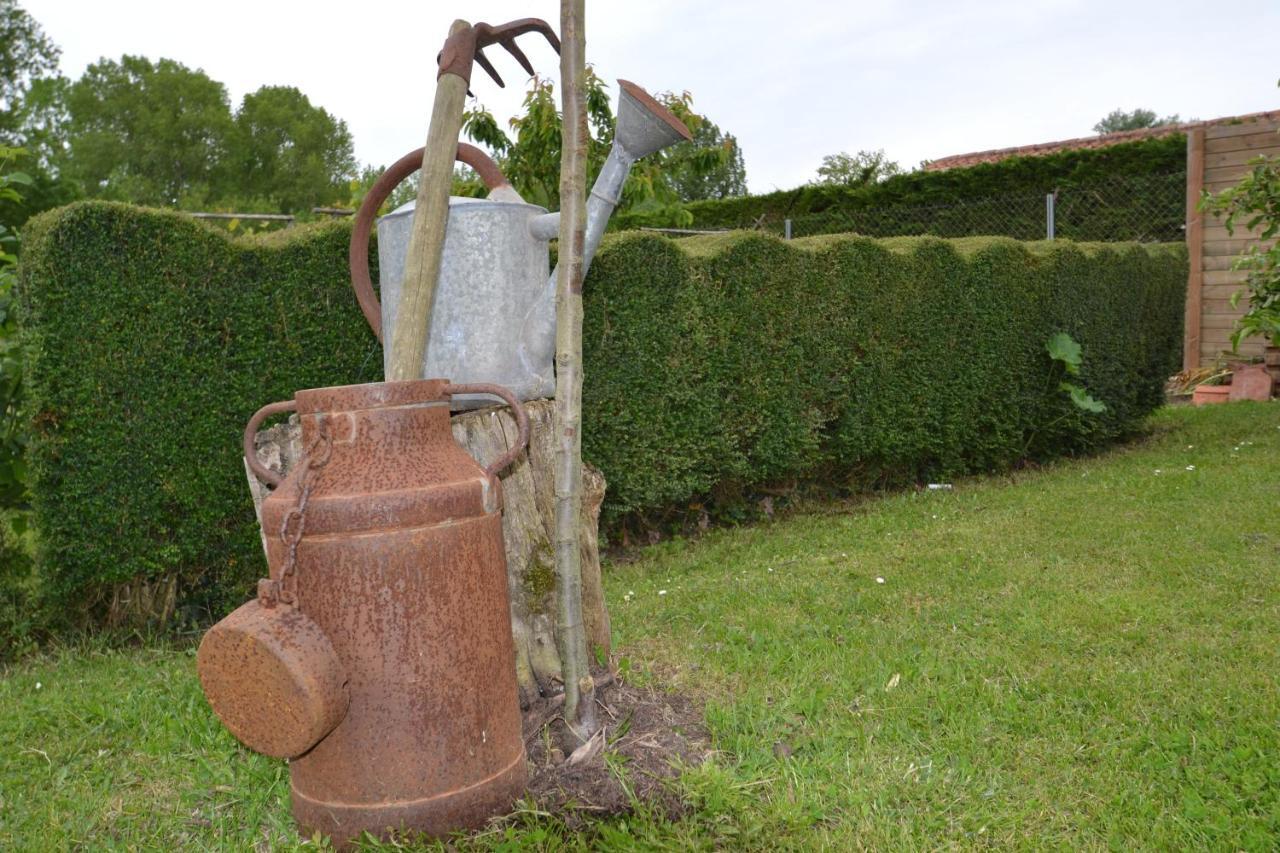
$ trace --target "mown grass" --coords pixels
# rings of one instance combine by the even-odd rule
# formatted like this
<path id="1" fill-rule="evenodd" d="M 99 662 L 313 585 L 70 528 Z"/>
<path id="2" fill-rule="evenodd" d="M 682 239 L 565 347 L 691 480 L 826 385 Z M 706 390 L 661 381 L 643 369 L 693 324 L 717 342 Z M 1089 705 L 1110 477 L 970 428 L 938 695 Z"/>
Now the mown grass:
<path id="1" fill-rule="evenodd" d="M 568 835 L 552 820 L 525 813 L 459 845 L 487 848 L 872 848 L 1001 847 L 1274 849 L 1280 842 L 1280 404 L 1239 404 L 1159 412 L 1148 439 L 1101 456 L 1005 477 L 956 482 L 952 491 L 916 491 L 800 513 L 759 527 L 713 532 L 697 542 L 665 542 L 610 570 L 607 581 L 617 644 L 633 677 L 704 695 L 715 755 L 680 782 L 697 808 L 675 825 L 645 814 L 595 823 L 587 833 Z M 190 649 L 159 647 L 115 651 L 92 645 L 54 651 L 11 668 L 0 683 L 0 849 L 291 847 L 302 844 L 290 826 L 285 767 L 241 749 L 210 715 L 198 690 Z"/>

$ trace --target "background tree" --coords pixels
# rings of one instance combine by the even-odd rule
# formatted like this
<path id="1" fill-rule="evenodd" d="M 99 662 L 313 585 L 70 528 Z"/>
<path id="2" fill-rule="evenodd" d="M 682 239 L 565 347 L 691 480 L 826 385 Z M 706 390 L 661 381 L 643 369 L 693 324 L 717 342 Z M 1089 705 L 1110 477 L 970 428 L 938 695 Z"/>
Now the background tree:
<path id="1" fill-rule="evenodd" d="M 1114 110 L 1094 125 L 1093 130 L 1099 134 L 1106 134 L 1176 124 L 1180 122 L 1180 116 L 1176 114 L 1161 118 L 1153 111 L 1139 108 L 1129 112 L 1119 109 Z"/>
<path id="2" fill-rule="evenodd" d="M 535 76 L 524 100 L 524 113 L 509 120 L 513 136 L 502 130 L 494 116 L 481 106 L 466 112 L 463 129 L 469 138 L 489 149 L 510 181 L 526 200 L 553 210 L 560 208 L 559 177 L 561 146 L 561 122 L 552 83 Z M 680 145 L 647 157 L 635 164 L 623 189 L 621 201 L 613 216 L 613 224 L 687 225 L 692 217 L 684 210 L 677 175 L 694 176 L 723 168 L 732 159 L 732 150 L 723 145 L 704 147 L 697 155 L 676 155 Z M 604 82 L 588 67 L 586 74 L 586 111 L 588 126 L 588 186 L 593 182 L 607 156 L 612 140 L 615 119 Z M 707 119 L 693 110 L 691 94 L 665 92 L 654 95 L 696 135 Z"/>
<path id="3" fill-rule="evenodd" d="M 22 104 L 33 80 L 57 71 L 60 50 L 47 37 L 38 23 L 13 0 L 0 0 L 0 144 L 12 146 L 20 141 L 16 136 Z"/>
<path id="4" fill-rule="evenodd" d="M 553 85 L 550 81 L 535 76 L 523 102 L 523 113 L 510 119 L 511 136 L 502 130 L 494 116 L 481 105 L 465 113 L 463 128 L 468 137 L 488 148 L 518 192 L 528 201 L 554 210 L 560 207 L 561 120 Z M 607 156 L 612 135 L 614 119 L 604 84 L 589 67 L 587 71 L 588 173 L 590 180 L 598 172 Z"/>
<path id="5" fill-rule="evenodd" d="M 124 56 L 120 61 L 104 60 L 89 66 L 82 78 L 66 88 L 67 123 L 66 148 L 60 163 L 64 176 L 77 181 L 85 195 L 142 204 L 187 207 L 199 207 L 216 194 L 215 183 L 233 124 L 225 87 L 202 72 L 165 58 L 153 63 L 144 57 Z"/>
<path id="6" fill-rule="evenodd" d="M 734 135 L 723 133 L 715 123 L 704 119 L 693 133 L 692 141 L 681 143 L 667 150 L 667 163 L 664 171 L 681 200 L 690 201 L 747 195 L 746 174 L 741 150 Z"/>
<path id="7" fill-rule="evenodd" d="M 233 198 L 238 209 L 290 213 L 309 212 L 312 207 L 344 201 L 350 192 L 350 182 L 357 176 L 352 139 L 346 123 L 313 104 L 299 89 L 285 86 L 265 86 L 245 97 L 235 117 L 222 164 L 220 187 L 222 204 Z"/>
<path id="8" fill-rule="evenodd" d="M 818 176 L 814 184 L 853 187 L 876 183 L 903 172 L 898 163 L 887 158 L 883 149 L 874 151 L 861 150 L 852 155 L 846 152 L 824 156 L 822 162 L 817 171 Z"/>
<path id="9" fill-rule="evenodd" d="M 16 138 L 22 142 L 22 148 L 9 148 L 9 164 L 27 176 L 28 180 L 22 187 L 21 195 L 0 195 L 0 227 L 15 233 L 31 215 L 74 201 L 79 196 L 75 186 L 60 177 L 54 164 L 64 154 L 65 110 L 65 91 L 68 81 L 60 76 L 33 80 L 22 103 L 18 105 Z"/>
<path id="10" fill-rule="evenodd" d="M 26 481 L 23 449 L 26 443 L 26 432 L 22 417 L 22 363 L 14 305 L 13 289 L 16 282 L 15 270 L 18 250 L 18 234 L 4 224 L 0 224 L 0 509 L 23 505 L 26 493 Z M 19 188 L 30 185 L 30 179 L 26 174 L 12 170 L 12 164 L 21 154 L 21 150 L 0 146 L 0 200 L 11 203 L 20 202 Z"/>
<path id="11" fill-rule="evenodd" d="M 25 177 L 21 195 L 0 193 L 0 228 L 13 233 L 33 214 L 75 200 L 74 187 L 59 179 L 50 161 L 52 154 L 60 150 L 65 112 L 62 95 L 67 81 L 56 74 L 60 51 L 44 34 L 39 24 L 12 0 L 0 0 L 0 146 L 6 149 L 5 160 L 11 169 L 20 170 Z"/>

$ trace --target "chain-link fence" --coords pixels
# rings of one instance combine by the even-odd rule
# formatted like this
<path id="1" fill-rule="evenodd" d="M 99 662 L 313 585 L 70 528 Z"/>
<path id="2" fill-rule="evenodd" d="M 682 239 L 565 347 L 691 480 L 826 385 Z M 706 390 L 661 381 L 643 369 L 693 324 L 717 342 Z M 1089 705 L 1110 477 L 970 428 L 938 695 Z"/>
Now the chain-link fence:
<path id="1" fill-rule="evenodd" d="M 999 195 L 943 204 L 923 205 L 897 205 L 861 208 L 833 208 L 792 218 L 782 215 L 766 216 L 754 222 L 742 222 L 739 227 L 767 231 L 788 237 L 851 232 L 876 237 L 932 235 L 941 237 L 1006 236 L 1023 240 L 1058 238 L 1086 241 L 1182 242 L 1185 216 L 1185 173 L 1121 177 L 1081 184 L 1065 184 L 1046 188 L 1046 192 Z"/>

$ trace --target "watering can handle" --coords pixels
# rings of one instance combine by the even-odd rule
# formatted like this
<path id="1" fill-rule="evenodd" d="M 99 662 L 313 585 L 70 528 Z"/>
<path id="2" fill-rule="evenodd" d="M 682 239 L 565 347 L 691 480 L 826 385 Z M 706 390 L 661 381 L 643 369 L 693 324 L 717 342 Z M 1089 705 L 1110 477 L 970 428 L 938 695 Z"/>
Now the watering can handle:
<path id="1" fill-rule="evenodd" d="M 282 482 L 282 477 L 262 464 L 257 457 L 254 441 L 259 428 L 265 419 L 274 415 L 296 410 L 296 401 L 291 400 L 267 404 L 254 413 L 246 426 L 243 441 L 244 457 L 249 468 L 258 479 L 274 488 Z"/>
<path id="2" fill-rule="evenodd" d="M 530 430 L 528 416 L 522 404 L 510 390 L 502 386 L 484 383 L 451 384 L 445 386 L 441 392 L 447 395 L 470 394 L 485 394 L 499 397 L 510 407 L 516 419 L 518 434 L 516 442 L 507 452 L 484 469 L 486 474 L 492 477 L 509 466 L 528 445 Z"/>
<path id="3" fill-rule="evenodd" d="M 349 247 L 349 265 L 352 284 L 362 311 L 379 341 L 383 340 L 380 304 L 374 290 L 369 270 L 368 256 L 370 235 L 379 208 L 395 187 L 421 167 L 424 149 L 420 148 L 399 159 L 383 173 L 370 189 L 356 214 Z M 466 143 L 458 143 L 456 160 L 474 168 L 489 191 L 511 185 L 495 162 L 482 150 Z"/>

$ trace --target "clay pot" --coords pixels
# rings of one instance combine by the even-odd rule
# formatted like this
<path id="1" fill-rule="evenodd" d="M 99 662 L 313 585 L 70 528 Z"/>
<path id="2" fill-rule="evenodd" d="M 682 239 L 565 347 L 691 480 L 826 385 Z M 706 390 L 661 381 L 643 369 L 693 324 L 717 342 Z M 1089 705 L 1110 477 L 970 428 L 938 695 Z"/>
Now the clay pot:
<path id="1" fill-rule="evenodd" d="M 1201 385 L 1196 387 L 1193 393 L 1192 403 L 1196 406 L 1228 402 L 1231 391 L 1231 385 Z"/>
<path id="2" fill-rule="evenodd" d="M 1270 399 L 1272 393 L 1273 379 L 1267 368 L 1264 364 L 1250 364 L 1237 367 L 1233 373 L 1232 384 L 1226 387 L 1230 388 L 1229 398 L 1232 401 L 1250 400 L 1264 402 Z"/>

